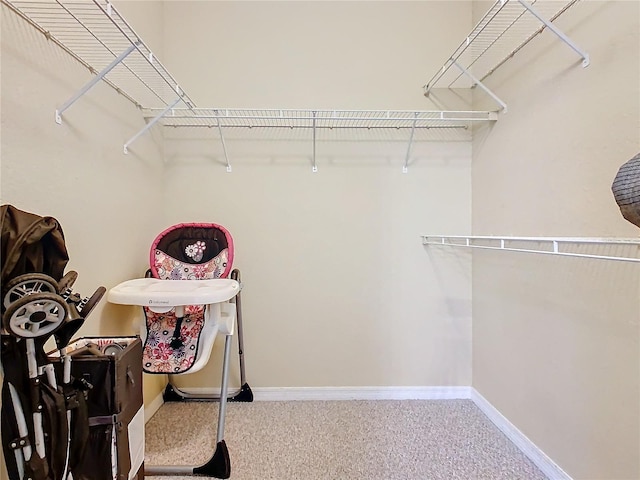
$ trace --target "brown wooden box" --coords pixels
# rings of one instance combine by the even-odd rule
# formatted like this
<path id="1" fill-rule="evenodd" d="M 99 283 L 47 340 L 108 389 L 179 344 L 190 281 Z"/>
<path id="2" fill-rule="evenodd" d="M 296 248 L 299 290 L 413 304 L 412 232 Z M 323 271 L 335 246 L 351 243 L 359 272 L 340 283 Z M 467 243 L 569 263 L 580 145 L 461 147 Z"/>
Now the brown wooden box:
<path id="1" fill-rule="evenodd" d="M 90 429 L 89 440 L 83 463 L 73 471 L 74 480 L 127 480 L 132 479 L 143 480 L 144 438 L 144 414 L 142 380 L 142 345 L 139 337 L 84 337 L 72 342 L 65 350 L 66 354 L 71 356 L 71 373 L 74 378 L 83 379 L 94 387 L 88 391 L 87 403 Z M 130 476 L 132 462 L 136 473 Z"/>

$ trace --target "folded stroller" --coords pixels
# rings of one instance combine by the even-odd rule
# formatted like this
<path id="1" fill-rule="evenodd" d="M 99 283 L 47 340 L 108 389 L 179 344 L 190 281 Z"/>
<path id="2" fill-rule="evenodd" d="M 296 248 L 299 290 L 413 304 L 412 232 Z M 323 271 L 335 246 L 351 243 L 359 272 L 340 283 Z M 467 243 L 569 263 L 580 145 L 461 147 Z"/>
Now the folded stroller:
<path id="1" fill-rule="evenodd" d="M 234 254 L 233 238 L 224 227 L 211 223 L 185 223 L 172 226 L 158 235 L 152 244 L 150 252 L 150 266 L 147 277 L 124 282 L 109 290 L 109 302 L 143 306 L 145 325 L 143 333 L 143 371 L 150 374 L 169 374 L 169 383 L 164 394 L 165 401 L 184 400 L 220 400 L 216 451 L 208 462 L 200 466 L 145 466 L 145 472 L 151 474 L 183 474 L 206 475 L 227 479 L 230 474 L 230 461 L 223 435 L 226 400 L 253 401 L 253 395 L 245 377 L 240 296 L 241 287 L 239 269 L 232 269 Z M 221 392 L 220 397 L 185 393 L 171 384 L 172 375 L 193 373 L 204 367 L 209 359 L 217 333 L 225 335 L 225 344 Z M 235 394 L 227 396 L 229 354 L 231 339 L 237 328 L 240 368 L 240 390 Z"/>
<path id="2" fill-rule="evenodd" d="M 102 286 L 92 296 L 83 298 L 71 288 L 77 277 L 77 272 L 63 273 L 69 259 L 61 227 L 54 218 L 40 216 L 22 211 L 10 205 L 2 205 L 0 209 L 0 223 L 2 247 L 1 288 L 2 301 L 1 362 L 3 374 L 2 397 L 2 445 L 8 473 L 12 480 L 61 480 L 90 478 L 77 469 L 85 454 L 89 429 L 85 392 L 91 387 L 87 383 L 71 378 L 71 357 L 62 355 L 57 369 L 43 351 L 44 344 L 53 336 L 59 352 L 66 346 L 106 291 Z"/>

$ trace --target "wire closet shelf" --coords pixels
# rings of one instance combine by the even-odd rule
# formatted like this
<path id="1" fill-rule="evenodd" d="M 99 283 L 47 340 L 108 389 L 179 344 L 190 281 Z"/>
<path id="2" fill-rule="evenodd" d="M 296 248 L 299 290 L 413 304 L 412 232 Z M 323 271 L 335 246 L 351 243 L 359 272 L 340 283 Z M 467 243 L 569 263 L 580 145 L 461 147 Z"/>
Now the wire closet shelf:
<path id="1" fill-rule="evenodd" d="M 190 107 L 194 102 L 181 90 L 177 82 L 173 77 L 114 7 L 108 2 L 95 0 L 74 0 L 70 1 L 48 0 L 0 0 L 5 5 L 69 54 L 96 76 L 95 81 L 79 92 L 78 98 L 100 79 L 104 81 L 139 107 L 157 107 L 164 108 L 174 103 L 177 97 Z M 77 99 L 73 98 L 57 110 L 59 115 Z"/>
<path id="2" fill-rule="evenodd" d="M 640 238 L 634 238 L 562 237 L 524 237 L 502 236 L 422 235 L 422 245 L 467 248 L 551 255 L 640 263 Z"/>
<path id="3" fill-rule="evenodd" d="M 62 114 L 101 80 L 108 84 L 142 110 L 147 123 L 144 128 L 124 144 L 125 154 L 129 146 L 156 123 L 173 127 L 195 127 L 199 126 L 218 127 L 223 142 L 222 128 L 307 129 L 315 134 L 316 130 L 383 130 L 410 131 L 409 148 L 414 136 L 426 131 L 469 131 L 473 122 L 497 121 L 497 113 L 489 111 L 399 111 L 256 109 L 197 108 L 194 101 L 184 92 L 173 77 L 112 4 L 105 0 L 0 0 L 6 6 L 87 68 L 94 76 L 90 81 L 56 110 L 56 122 L 62 123 Z M 451 138 L 434 136 L 429 139 L 436 141 Z"/>
<path id="4" fill-rule="evenodd" d="M 165 126 L 180 127 L 215 127 L 219 125 L 226 128 L 232 127 L 241 128 L 336 129 L 391 129 L 470 128 L 474 122 L 497 120 L 497 113 L 490 111 L 401 111 L 379 110 L 323 110 L 301 109 L 241 109 L 219 108 L 194 108 L 190 109 L 173 109 L 163 117 L 162 122 Z M 144 113 L 146 118 L 154 118 L 159 113 L 159 109 L 146 109 Z"/>
<path id="5" fill-rule="evenodd" d="M 582 67 L 589 66 L 589 55 L 578 46 L 553 23 L 559 17 L 581 0 L 557 0 L 553 1 L 539 0 L 497 0 L 441 67 L 423 87 L 427 97 L 433 88 L 439 87 L 448 88 L 463 88 L 480 87 L 488 94 L 506 111 L 506 104 L 482 83 L 488 77 L 533 39 L 547 29 L 551 31 L 582 58 Z"/>

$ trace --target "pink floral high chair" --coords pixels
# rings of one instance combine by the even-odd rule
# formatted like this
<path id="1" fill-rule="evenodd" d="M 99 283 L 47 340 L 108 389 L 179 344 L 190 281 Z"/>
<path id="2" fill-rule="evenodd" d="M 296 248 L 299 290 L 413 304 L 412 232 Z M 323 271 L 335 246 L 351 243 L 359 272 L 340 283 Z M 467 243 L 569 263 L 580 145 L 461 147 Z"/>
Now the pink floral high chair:
<path id="1" fill-rule="evenodd" d="M 185 223 L 172 226 L 158 235 L 152 244 L 150 252 L 150 267 L 147 277 L 126 281 L 110 289 L 108 298 L 111 303 L 143 306 L 146 328 L 141 334 L 143 341 L 143 372 L 151 374 L 169 374 L 169 381 L 164 396 L 164 401 L 189 400 L 220 400 L 216 451 L 209 461 L 199 466 L 145 466 L 145 474 L 169 474 L 204 475 L 227 479 L 230 474 L 230 459 L 223 437 L 226 400 L 250 402 L 254 397 L 245 379 L 240 296 L 241 287 L 239 270 L 232 268 L 234 253 L 232 237 L 224 227 L 211 223 Z M 170 384 L 172 375 L 192 373 L 207 365 L 217 333 L 226 335 L 222 371 L 221 395 L 216 397 L 184 392 Z M 237 327 L 240 367 L 240 390 L 231 396 L 227 395 L 230 341 Z"/>
<path id="2" fill-rule="evenodd" d="M 158 235 L 151 246 L 150 255 L 150 273 L 152 277 L 164 280 L 204 280 L 222 278 L 228 278 L 231 271 L 234 253 L 232 237 L 224 227 L 215 224 L 191 223 L 174 225 Z M 204 305 L 189 305 L 184 307 L 183 315 L 177 315 L 176 308 L 165 309 L 154 307 L 144 307 L 146 327 L 146 337 L 143 349 L 143 369 L 146 373 L 169 374 L 178 374 L 197 371 L 206 364 L 216 334 L 211 335 L 206 320 L 208 312 Z"/>

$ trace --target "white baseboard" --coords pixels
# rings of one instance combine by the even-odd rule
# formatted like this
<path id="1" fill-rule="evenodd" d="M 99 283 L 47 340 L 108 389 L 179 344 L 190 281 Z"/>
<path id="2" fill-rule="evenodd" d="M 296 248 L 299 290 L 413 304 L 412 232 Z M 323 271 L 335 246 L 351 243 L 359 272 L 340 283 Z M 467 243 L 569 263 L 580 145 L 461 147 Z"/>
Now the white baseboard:
<path id="1" fill-rule="evenodd" d="M 164 392 L 160 392 L 150 403 L 149 405 L 145 406 L 144 413 L 144 419 L 145 423 L 149 421 L 153 415 L 157 412 L 164 403 L 163 396 Z"/>
<path id="2" fill-rule="evenodd" d="M 475 404 L 507 438 L 519 448 L 550 480 L 572 480 L 570 476 L 565 472 L 514 425 L 505 417 L 475 389 L 471 389 L 471 399 Z"/>
<path id="3" fill-rule="evenodd" d="M 255 401 L 267 401 L 354 400 L 407 400 L 414 399 L 418 400 L 439 399 L 470 399 L 471 387 L 465 386 L 443 386 L 429 387 L 409 386 L 407 387 L 260 387 L 252 388 Z M 181 388 L 180 390 L 187 393 L 219 396 L 221 389 L 211 388 Z M 233 387 L 229 389 L 230 393 L 234 391 Z"/>
<path id="4" fill-rule="evenodd" d="M 406 400 L 417 399 L 421 400 L 436 399 L 470 399 L 470 387 L 462 386 L 436 387 L 293 387 L 271 388 L 257 388 L 253 389 L 255 400 L 263 401 L 324 400 Z"/>

